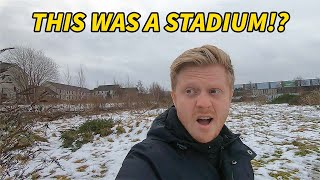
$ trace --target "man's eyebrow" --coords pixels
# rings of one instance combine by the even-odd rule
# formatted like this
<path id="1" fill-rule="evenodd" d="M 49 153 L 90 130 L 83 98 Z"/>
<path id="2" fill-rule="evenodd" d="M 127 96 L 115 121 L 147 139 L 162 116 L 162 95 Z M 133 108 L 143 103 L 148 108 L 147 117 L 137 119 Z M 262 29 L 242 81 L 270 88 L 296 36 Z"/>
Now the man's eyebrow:
<path id="1" fill-rule="evenodd" d="M 200 83 L 196 81 L 190 81 L 186 80 L 185 82 L 184 80 L 183 87 L 194 86 L 200 86 L 200 85 L 196 83 Z M 224 85 L 222 83 L 218 83 L 212 82 L 210 83 L 209 84 L 207 83 L 206 82 L 207 88 L 213 89 L 211 88 L 218 88 Z"/>

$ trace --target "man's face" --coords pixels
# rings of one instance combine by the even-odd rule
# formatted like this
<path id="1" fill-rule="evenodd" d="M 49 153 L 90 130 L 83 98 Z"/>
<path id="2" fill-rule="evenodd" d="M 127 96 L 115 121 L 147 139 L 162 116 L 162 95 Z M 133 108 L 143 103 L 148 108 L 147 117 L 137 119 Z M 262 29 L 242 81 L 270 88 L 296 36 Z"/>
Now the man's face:
<path id="1" fill-rule="evenodd" d="M 214 64 L 213 65 L 199 66 L 193 67 L 189 66 L 182 69 L 177 76 L 177 81 L 175 90 L 171 94 L 175 106 L 177 110 L 178 118 L 186 129 L 194 139 L 201 143 L 205 143 L 209 142 L 219 135 L 228 115 L 233 93 L 230 83 L 229 77 L 225 69 L 222 65 Z"/>

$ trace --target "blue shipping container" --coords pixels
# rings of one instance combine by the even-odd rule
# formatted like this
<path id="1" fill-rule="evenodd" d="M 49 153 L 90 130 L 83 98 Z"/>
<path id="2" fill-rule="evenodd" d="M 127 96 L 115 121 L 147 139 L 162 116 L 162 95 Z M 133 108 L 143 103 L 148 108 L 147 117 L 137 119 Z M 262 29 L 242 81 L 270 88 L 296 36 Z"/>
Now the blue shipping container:
<path id="1" fill-rule="evenodd" d="M 269 89 L 269 82 L 265 82 L 263 83 L 256 83 L 257 89 Z"/>
<path id="2" fill-rule="evenodd" d="M 280 88 L 281 86 L 281 82 L 270 82 L 270 88 L 273 89 Z"/>

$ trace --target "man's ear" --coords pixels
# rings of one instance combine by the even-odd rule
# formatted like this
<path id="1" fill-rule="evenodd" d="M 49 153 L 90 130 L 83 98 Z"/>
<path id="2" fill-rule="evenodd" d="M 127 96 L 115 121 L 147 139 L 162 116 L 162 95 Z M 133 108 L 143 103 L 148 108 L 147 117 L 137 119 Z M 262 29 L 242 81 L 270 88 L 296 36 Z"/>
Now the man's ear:
<path id="1" fill-rule="evenodd" d="M 232 89 L 230 94 L 231 98 L 230 96 L 230 102 L 232 102 L 233 95 L 234 91 L 234 89 Z"/>
<path id="2" fill-rule="evenodd" d="M 176 102 L 175 104 L 176 100 L 176 96 L 174 90 L 171 90 L 171 97 L 174 104 L 176 107 Z"/>

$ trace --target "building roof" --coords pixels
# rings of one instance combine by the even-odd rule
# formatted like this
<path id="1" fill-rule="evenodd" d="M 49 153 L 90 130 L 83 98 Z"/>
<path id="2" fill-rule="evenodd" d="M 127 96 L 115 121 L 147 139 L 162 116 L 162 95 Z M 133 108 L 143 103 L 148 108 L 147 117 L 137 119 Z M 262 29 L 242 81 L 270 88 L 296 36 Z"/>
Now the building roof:
<path id="1" fill-rule="evenodd" d="M 121 88 L 122 91 L 127 92 L 138 92 L 138 88 L 134 88 L 136 87 L 132 88 Z"/>
<path id="2" fill-rule="evenodd" d="M 68 85 L 54 82 L 48 82 L 50 81 L 46 82 L 45 83 L 45 84 L 49 84 L 54 86 L 58 89 L 60 89 L 72 91 L 79 91 L 88 92 L 89 94 L 90 90 L 86 88 L 83 88 L 75 86 Z"/>
<path id="3" fill-rule="evenodd" d="M 121 87 L 118 85 L 102 85 L 98 86 L 98 87 L 93 89 L 93 91 L 108 91 L 118 89 Z"/>
<path id="4" fill-rule="evenodd" d="M 13 66 L 13 64 L 0 61 L 0 73 L 6 72 L 9 68 Z"/>

